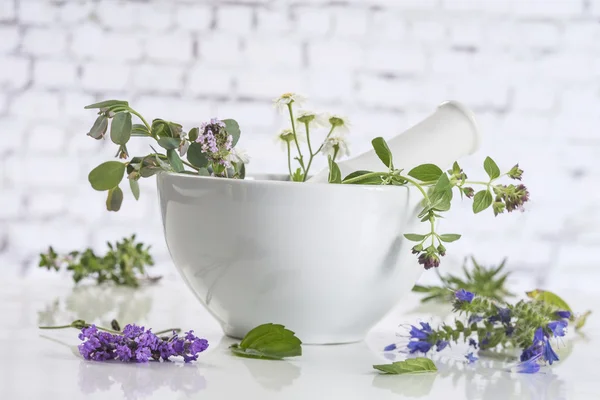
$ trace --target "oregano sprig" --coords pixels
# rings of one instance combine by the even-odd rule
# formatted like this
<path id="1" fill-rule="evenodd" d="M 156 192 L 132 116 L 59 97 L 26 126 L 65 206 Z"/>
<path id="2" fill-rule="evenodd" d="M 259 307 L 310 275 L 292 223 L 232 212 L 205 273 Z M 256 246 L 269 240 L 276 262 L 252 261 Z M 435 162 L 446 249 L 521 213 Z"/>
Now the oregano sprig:
<path id="1" fill-rule="evenodd" d="M 100 140 L 104 138 L 110 125 L 110 140 L 119 146 L 115 157 L 125 160 L 129 158 L 127 144 L 132 137 L 144 137 L 154 139 L 165 152 L 161 154 L 152 148 L 153 152 L 145 156 L 135 157 L 126 162 L 118 161 L 110 161 L 100 164 L 89 173 L 88 179 L 94 190 L 107 191 L 106 207 L 110 211 L 119 211 L 123 200 L 123 193 L 120 185 L 126 173 L 131 191 L 135 199 L 139 199 L 140 193 L 138 179 L 149 177 L 161 171 L 244 179 L 246 158 L 234 149 L 240 137 L 241 132 L 238 123 L 231 119 L 219 120 L 214 118 L 198 127 L 194 127 L 186 134 L 181 124 L 161 119 L 154 119 L 151 124 L 138 112 L 131 107 L 127 101 L 117 100 L 107 100 L 84 107 L 88 109 L 98 109 L 98 116 L 87 136 Z M 133 124 L 133 116 L 140 120 L 141 124 Z M 187 153 L 187 161 L 182 159 Z"/>

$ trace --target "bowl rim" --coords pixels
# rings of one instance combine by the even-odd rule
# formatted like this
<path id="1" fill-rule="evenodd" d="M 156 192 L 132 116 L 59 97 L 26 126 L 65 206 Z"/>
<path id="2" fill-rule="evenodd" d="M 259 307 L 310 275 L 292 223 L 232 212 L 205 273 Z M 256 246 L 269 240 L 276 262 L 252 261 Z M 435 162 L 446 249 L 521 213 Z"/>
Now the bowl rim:
<path id="1" fill-rule="evenodd" d="M 324 182 L 316 182 L 312 183 L 263 179 L 254 179 L 254 177 L 283 177 L 287 174 L 263 173 L 248 174 L 246 179 L 220 178 L 209 176 L 203 176 L 190 174 L 186 174 L 167 171 L 161 171 L 157 173 L 157 179 L 162 175 L 164 175 L 180 179 L 187 179 L 205 181 L 217 184 L 231 184 L 240 185 L 263 186 L 275 186 L 293 188 L 297 188 L 302 184 L 308 185 L 312 187 L 328 187 L 328 190 L 347 190 L 388 192 L 402 190 L 405 192 L 409 190 L 409 187 L 404 185 L 366 185 L 344 184 L 331 184 Z"/>

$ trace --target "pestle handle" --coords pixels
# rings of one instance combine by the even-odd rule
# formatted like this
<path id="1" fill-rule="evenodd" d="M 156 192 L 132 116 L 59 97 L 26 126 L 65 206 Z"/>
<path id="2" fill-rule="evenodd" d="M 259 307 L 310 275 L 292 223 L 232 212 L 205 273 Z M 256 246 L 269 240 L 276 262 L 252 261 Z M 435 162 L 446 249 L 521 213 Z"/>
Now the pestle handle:
<path id="1" fill-rule="evenodd" d="M 468 108 L 456 101 L 447 101 L 439 105 L 435 112 L 421 122 L 387 141 L 389 147 L 393 155 L 395 167 L 407 171 L 418 165 L 426 163 L 432 163 L 444 168 L 449 166 L 460 157 L 474 153 L 479 147 L 481 139 L 479 130 L 473 114 Z M 382 170 L 383 165 L 374 151 L 370 150 L 356 157 L 338 163 L 343 176 L 357 170 Z M 324 169 L 306 182 L 327 182 L 328 170 Z"/>

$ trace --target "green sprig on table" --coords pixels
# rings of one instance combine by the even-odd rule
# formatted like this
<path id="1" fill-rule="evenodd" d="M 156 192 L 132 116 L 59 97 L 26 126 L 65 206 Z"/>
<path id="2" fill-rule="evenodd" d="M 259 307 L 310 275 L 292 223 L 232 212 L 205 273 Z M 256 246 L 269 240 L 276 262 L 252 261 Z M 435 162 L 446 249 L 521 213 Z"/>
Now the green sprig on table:
<path id="1" fill-rule="evenodd" d="M 112 282 L 118 285 L 133 287 L 138 287 L 142 281 L 153 282 L 157 281 L 161 277 L 152 277 L 147 274 L 147 268 L 154 265 L 154 261 L 149 252 L 150 247 L 136 241 L 136 236 L 132 235 L 114 243 L 107 242 L 108 251 L 102 256 L 97 255 L 91 248 L 80 251 L 73 251 L 60 256 L 51 246 L 46 253 L 40 254 L 39 267 L 57 271 L 64 269 L 72 272 L 72 279 L 76 283 L 86 279 L 94 279 L 98 285 L 107 282 Z"/>
<path id="2" fill-rule="evenodd" d="M 248 332 L 240 343 L 231 345 L 230 348 L 233 354 L 241 357 L 262 359 L 275 360 L 280 360 L 287 357 L 293 357 L 302 355 L 301 340 L 295 336 L 294 332 L 285 328 L 285 326 L 271 323 L 260 325 Z"/>

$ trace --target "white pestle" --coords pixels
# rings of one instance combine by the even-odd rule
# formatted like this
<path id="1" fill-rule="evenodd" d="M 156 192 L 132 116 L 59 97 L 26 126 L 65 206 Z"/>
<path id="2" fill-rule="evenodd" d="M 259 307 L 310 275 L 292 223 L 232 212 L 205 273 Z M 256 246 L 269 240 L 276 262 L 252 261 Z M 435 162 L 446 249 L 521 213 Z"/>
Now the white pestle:
<path id="1" fill-rule="evenodd" d="M 481 139 L 479 130 L 474 115 L 467 107 L 456 101 L 446 101 L 439 105 L 435 112 L 416 125 L 390 139 L 386 140 L 392 154 L 395 168 L 401 168 L 407 171 L 420 164 L 431 163 L 443 168 L 449 167 L 452 163 L 461 157 L 474 153 L 479 147 Z M 370 150 L 350 159 L 337 162 L 343 177 L 357 170 L 383 171 L 385 167 L 374 151 Z M 328 182 L 329 169 L 326 168 L 310 178 L 305 182 L 316 183 Z"/>

